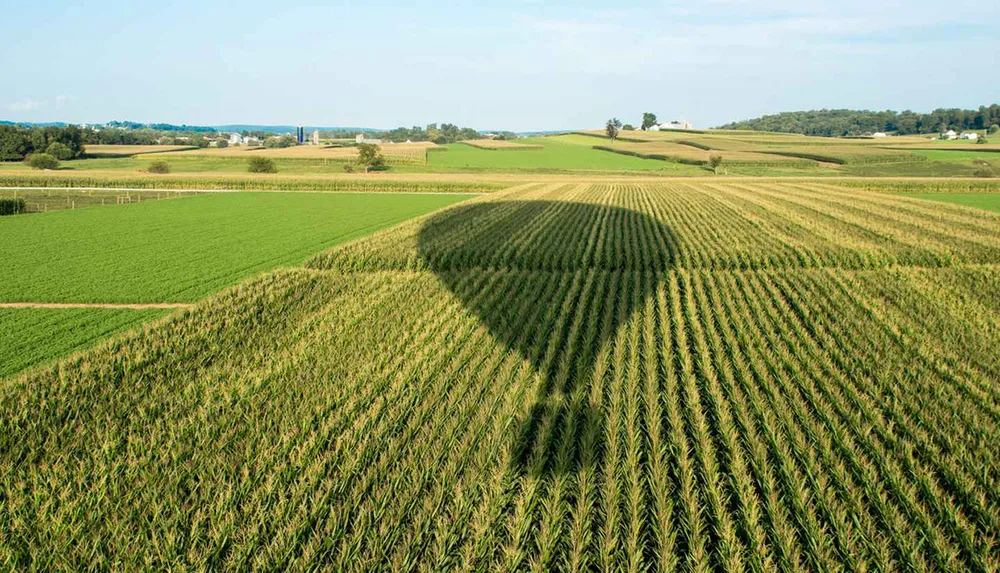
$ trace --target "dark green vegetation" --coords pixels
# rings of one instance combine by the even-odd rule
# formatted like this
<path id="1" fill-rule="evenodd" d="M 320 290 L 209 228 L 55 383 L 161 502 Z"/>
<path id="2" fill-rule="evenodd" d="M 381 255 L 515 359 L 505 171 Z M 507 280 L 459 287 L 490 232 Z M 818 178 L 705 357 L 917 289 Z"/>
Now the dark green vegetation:
<path id="1" fill-rule="evenodd" d="M 247 162 L 249 173 L 277 173 L 278 171 L 277 167 L 272 159 L 261 156 L 251 157 Z"/>
<path id="2" fill-rule="evenodd" d="M 26 162 L 32 169 L 41 170 L 48 170 L 57 169 L 60 165 L 59 160 L 55 157 L 46 153 L 33 153 L 27 157 Z"/>
<path id="3" fill-rule="evenodd" d="M 153 328 L 118 339 L 82 356 L 7 382 L 0 403 L 0 562 L 12 569 L 577 570 L 997 570 L 1000 523 L 1000 356 L 1000 214 L 822 183 L 540 184 L 474 200 L 335 248 L 300 268 L 261 275 Z"/>
<path id="4" fill-rule="evenodd" d="M 0 244 L 19 246 L 5 255 L 5 271 L 0 286 L 0 302 L 191 302 L 255 273 L 283 265 L 300 263 L 308 256 L 327 247 L 463 199 L 468 196 L 438 194 L 384 195 L 308 193 L 215 193 L 182 199 L 6 218 L 0 225 Z"/>
<path id="5" fill-rule="evenodd" d="M 145 310 L 90 308 L 58 309 L 18 308 L 0 308 L 0 377 L 8 376 L 33 365 L 43 363 L 93 345 L 96 341 L 166 314 L 166 310 Z"/>
<path id="6" fill-rule="evenodd" d="M 793 133 L 820 136 L 838 136 L 869 135 L 875 132 L 895 132 L 901 135 L 942 133 L 948 130 L 988 130 L 992 125 L 1000 124 L 1000 105 L 993 104 L 989 106 L 980 106 L 979 110 L 938 109 L 925 115 L 909 111 L 900 112 L 890 111 L 825 110 L 786 112 L 754 119 L 734 122 L 720 127 L 721 129 L 748 130 Z"/>
<path id="7" fill-rule="evenodd" d="M 170 173 L 171 169 L 169 163 L 163 160 L 154 160 L 149 164 L 148 171 L 149 173 L 162 174 Z"/>
<path id="8" fill-rule="evenodd" d="M 61 155 L 60 159 L 68 159 L 79 157 L 83 152 L 85 140 L 83 131 L 76 126 L 60 127 L 37 127 L 27 128 L 11 125 L 0 124 L 0 162 L 9 161 L 21 161 L 32 154 L 49 153 L 56 155 Z"/>
<path id="9" fill-rule="evenodd" d="M 0 216 L 18 214 L 25 212 L 26 206 L 23 198 L 10 198 L 0 197 Z"/>

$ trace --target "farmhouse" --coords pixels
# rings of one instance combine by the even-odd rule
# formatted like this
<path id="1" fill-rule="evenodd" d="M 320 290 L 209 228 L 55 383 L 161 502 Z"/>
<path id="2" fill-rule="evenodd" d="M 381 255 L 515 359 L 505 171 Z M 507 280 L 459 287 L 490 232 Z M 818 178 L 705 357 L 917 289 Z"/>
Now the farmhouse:
<path id="1" fill-rule="evenodd" d="M 243 137 L 240 133 L 231 133 L 229 137 L 228 143 L 231 145 L 242 145 L 245 141 Z"/>
<path id="2" fill-rule="evenodd" d="M 951 140 L 955 140 L 958 138 L 958 134 L 953 130 L 949 130 L 941 135 L 941 139 Z"/>
<path id="3" fill-rule="evenodd" d="M 670 122 L 662 124 L 654 125 L 648 128 L 648 131 L 675 130 L 688 130 L 692 129 L 692 124 L 687 121 L 679 121 L 675 120 Z"/>
<path id="4" fill-rule="evenodd" d="M 977 140 L 979 136 L 978 133 L 974 132 L 964 132 L 958 137 L 961 139 L 973 140 Z"/>
<path id="5" fill-rule="evenodd" d="M 375 144 L 377 145 L 382 143 L 382 139 L 372 138 L 366 138 L 364 134 L 360 133 L 356 135 L 356 144 Z"/>
<path id="6" fill-rule="evenodd" d="M 886 133 L 882 132 L 875 132 L 877 133 L 873 133 L 872 137 L 877 138 L 885 138 L 889 136 Z"/>

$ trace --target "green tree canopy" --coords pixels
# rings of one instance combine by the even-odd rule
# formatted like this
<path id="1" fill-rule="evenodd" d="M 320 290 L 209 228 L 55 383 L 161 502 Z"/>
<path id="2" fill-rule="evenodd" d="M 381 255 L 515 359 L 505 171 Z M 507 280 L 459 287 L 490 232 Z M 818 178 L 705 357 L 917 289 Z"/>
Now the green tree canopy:
<path id="1" fill-rule="evenodd" d="M 641 127 L 643 131 L 647 130 L 651 127 L 655 126 L 658 122 L 656 114 L 649 112 L 644 112 Z"/>
<path id="2" fill-rule="evenodd" d="M 385 162 L 378 145 L 362 143 L 358 147 L 358 164 L 364 168 L 366 173 L 372 169 L 379 169 L 384 167 Z"/>
<path id="3" fill-rule="evenodd" d="M 621 121 L 617 118 L 611 118 L 606 123 L 605 130 L 608 137 L 614 142 L 617 138 L 622 126 Z"/>
<path id="4" fill-rule="evenodd" d="M 59 161 L 54 156 L 44 153 L 34 153 L 27 158 L 28 165 L 34 169 L 44 170 L 55 169 L 59 167 Z"/>
<path id="5" fill-rule="evenodd" d="M 57 141 L 53 141 L 48 147 L 45 152 L 49 155 L 51 155 L 59 160 L 68 160 L 74 158 L 74 152 L 64 143 Z"/>

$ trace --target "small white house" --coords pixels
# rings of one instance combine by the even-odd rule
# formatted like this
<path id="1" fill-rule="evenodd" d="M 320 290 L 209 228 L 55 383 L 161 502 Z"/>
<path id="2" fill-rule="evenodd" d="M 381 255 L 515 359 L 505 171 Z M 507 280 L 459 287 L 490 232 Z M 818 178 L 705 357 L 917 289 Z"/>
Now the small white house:
<path id="1" fill-rule="evenodd" d="M 382 143 L 382 139 L 374 139 L 366 138 L 364 134 L 360 133 L 356 135 L 356 144 L 373 144 L 378 145 Z"/>
<path id="2" fill-rule="evenodd" d="M 667 123 L 659 124 L 647 128 L 647 131 L 676 130 L 688 130 L 692 129 L 692 124 L 687 121 L 679 121 L 675 120 Z"/>
<path id="3" fill-rule="evenodd" d="M 877 138 L 885 138 L 889 136 L 886 133 L 882 132 L 877 132 L 872 135 L 872 137 Z"/>
<path id="4" fill-rule="evenodd" d="M 950 140 L 954 140 L 958 139 L 958 135 L 954 130 L 950 130 L 942 134 L 941 138 L 943 139 Z"/>
<path id="5" fill-rule="evenodd" d="M 977 140 L 979 137 L 978 133 L 974 132 L 964 132 L 960 135 L 960 139 L 975 140 Z"/>
<path id="6" fill-rule="evenodd" d="M 243 136 L 239 133 L 231 133 L 229 137 L 228 143 L 231 145 L 241 145 L 245 142 Z"/>

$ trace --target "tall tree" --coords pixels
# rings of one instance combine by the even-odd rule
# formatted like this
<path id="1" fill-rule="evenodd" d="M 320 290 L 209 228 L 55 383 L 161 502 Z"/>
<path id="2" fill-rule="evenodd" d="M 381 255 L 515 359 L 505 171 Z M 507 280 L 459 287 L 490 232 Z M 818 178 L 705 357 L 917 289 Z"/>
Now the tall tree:
<path id="1" fill-rule="evenodd" d="M 641 128 L 644 131 L 658 124 L 658 122 L 656 114 L 648 112 L 644 112 L 642 121 Z"/>
<path id="2" fill-rule="evenodd" d="M 612 118 L 607 121 L 606 126 L 606 133 L 609 138 L 614 142 L 617 138 L 622 125 L 621 121 L 617 118 Z"/>

